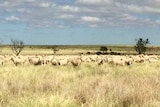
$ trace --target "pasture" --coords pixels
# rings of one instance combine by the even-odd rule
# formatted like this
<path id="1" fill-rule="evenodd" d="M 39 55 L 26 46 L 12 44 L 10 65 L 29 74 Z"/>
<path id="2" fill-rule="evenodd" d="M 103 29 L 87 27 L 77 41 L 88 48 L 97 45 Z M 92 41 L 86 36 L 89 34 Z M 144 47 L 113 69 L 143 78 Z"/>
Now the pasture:
<path id="1" fill-rule="evenodd" d="M 51 49 L 47 47 L 33 47 L 27 46 L 23 51 L 20 57 L 20 59 L 27 56 L 27 61 L 23 64 L 18 64 L 17 66 L 10 60 L 1 65 L 0 74 L 0 106 L 3 107 L 159 107 L 160 103 L 160 58 L 158 55 L 121 55 L 123 56 L 115 55 L 92 55 L 81 54 L 89 52 L 93 53 L 99 51 L 99 46 L 70 47 L 61 46 L 57 48 L 61 49 L 54 55 Z M 68 60 L 81 57 L 81 64 L 77 66 L 73 66 L 71 62 L 64 65 L 59 64 L 54 66 L 53 61 L 67 58 Z M 49 63 L 35 65 L 30 62 L 30 58 L 38 56 L 39 60 L 48 56 L 52 56 L 52 61 Z M 129 54 L 133 53 L 136 54 L 133 48 L 129 46 L 130 47 L 121 48 L 112 46 L 112 50 L 117 52 L 121 51 L 123 53 L 127 54 L 127 51 Z M 11 50 L 7 47 L 3 47 L 1 54 L 1 56 L 7 55 L 7 59 L 16 58 L 12 54 Z M 126 59 L 134 59 L 134 60 L 126 60 L 133 62 L 128 65 L 128 63 L 120 64 L 113 59 L 120 58 L 120 62 L 126 62 L 125 58 Z M 156 50 L 151 50 L 148 54 L 153 54 L 158 51 L 157 47 L 154 47 Z M 141 60 L 137 59 L 135 60 L 136 56 Z M 109 59 L 112 58 L 111 62 Z M 88 62 L 88 58 L 90 59 Z"/>
<path id="2" fill-rule="evenodd" d="M 42 55 L 46 54 L 47 55 L 54 54 L 52 48 L 55 47 L 59 50 L 55 53 L 58 54 L 63 54 L 61 55 L 68 54 L 87 54 L 87 52 L 90 52 L 92 54 L 97 53 L 95 52 L 99 51 L 100 47 L 103 46 L 107 47 L 108 48 L 108 52 L 110 53 L 110 49 L 114 52 L 120 53 L 123 54 L 137 54 L 133 45 L 127 45 L 129 46 L 125 45 L 26 45 L 23 50 L 21 54 L 23 55 L 27 55 L 34 54 L 32 55 L 38 54 Z M 154 54 L 159 55 L 160 53 L 160 47 L 158 46 L 149 46 L 148 45 L 146 54 Z M 0 54 L 4 55 L 7 54 L 13 54 L 12 49 L 11 51 L 10 45 L 1 45 L 0 48 Z"/>

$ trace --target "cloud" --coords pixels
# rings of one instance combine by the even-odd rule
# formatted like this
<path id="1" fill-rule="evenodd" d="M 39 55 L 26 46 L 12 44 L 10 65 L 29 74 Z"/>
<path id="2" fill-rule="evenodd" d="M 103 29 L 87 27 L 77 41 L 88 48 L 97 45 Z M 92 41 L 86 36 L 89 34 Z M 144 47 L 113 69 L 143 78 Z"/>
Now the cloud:
<path id="1" fill-rule="evenodd" d="M 40 7 L 42 7 L 46 8 L 50 6 L 51 4 L 46 2 L 42 2 L 40 5 Z"/>
<path id="2" fill-rule="evenodd" d="M 68 0 L 70 1 L 67 5 L 67 2 L 64 3 L 57 0 L 4 0 L 0 0 L 0 22 L 4 22 L 8 23 L 12 21 L 16 21 L 22 23 L 24 23 L 30 27 L 55 27 L 64 26 L 68 27 L 68 26 L 72 27 L 79 26 L 100 27 L 121 26 L 129 26 L 133 27 L 138 26 L 160 26 L 159 22 L 160 18 L 160 1 L 158 0 L 103 0 L 74 0 L 76 1 Z"/>
<path id="3" fill-rule="evenodd" d="M 76 4 L 77 3 L 82 4 L 92 4 L 90 5 L 96 4 L 100 4 L 109 3 L 113 0 L 77 0 Z"/>
<path id="4" fill-rule="evenodd" d="M 63 14 L 57 17 L 60 19 L 74 19 L 76 17 L 73 15 L 67 14 Z"/>
<path id="5" fill-rule="evenodd" d="M 79 8 L 75 6 L 65 5 L 66 6 L 61 6 L 57 7 L 60 8 L 58 9 L 64 12 L 79 12 L 81 10 Z"/>
<path id="6" fill-rule="evenodd" d="M 14 16 L 9 16 L 11 17 L 6 17 L 5 20 L 8 21 L 18 21 L 20 19 L 18 17 Z"/>
<path id="7" fill-rule="evenodd" d="M 85 16 L 81 17 L 81 20 L 87 22 L 101 22 L 101 19 L 97 17 Z"/>

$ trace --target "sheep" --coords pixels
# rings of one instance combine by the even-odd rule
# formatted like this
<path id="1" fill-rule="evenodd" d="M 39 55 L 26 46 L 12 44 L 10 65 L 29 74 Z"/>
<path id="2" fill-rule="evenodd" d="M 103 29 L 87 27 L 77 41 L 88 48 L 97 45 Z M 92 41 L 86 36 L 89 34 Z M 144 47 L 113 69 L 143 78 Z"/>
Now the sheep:
<path id="1" fill-rule="evenodd" d="M 60 64 L 58 62 L 56 59 L 52 59 L 51 63 L 53 63 L 51 64 L 55 66 Z"/>
<path id="2" fill-rule="evenodd" d="M 3 65 L 5 58 L 4 56 L 0 56 L 0 65 Z"/>
<path id="3" fill-rule="evenodd" d="M 69 61 L 67 60 L 69 59 L 60 59 L 59 61 L 58 59 L 58 63 L 60 66 L 64 66 L 67 65 Z"/>
<path id="4" fill-rule="evenodd" d="M 0 65 L 3 65 L 4 61 L 5 60 L 0 60 Z"/>
<path id="5" fill-rule="evenodd" d="M 104 62 L 103 58 L 102 60 L 101 58 L 98 62 L 98 65 L 102 65 Z"/>
<path id="6" fill-rule="evenodd" d="M 82 62 L 83 61 L 79 58 L 75 58 L 77 59 L 73 59 L 72 58 L 71 63 L 74 67 L 79 66 Z"/>
<path id="7" fill-rule="evenodd" d="M 35 57 L 31 57 L 33 58 L 29 58 L 29 63 L 33 65 L 41 65 L 42 63 L 40 59 L 41 58 Z"/>
<path id="8" fill-rule="evenodd" d="M 149 58 L 148 62 L 149 60 L 149 63 L 154 63 L 158 62 L 158 60 L 153 58 Z"/>
<path id="9" fill-rule="evenodd" d="M 23 64 L 27 61 L 25 59 L 16 57 L 12 57 L 11 59 L 13 63 L 17 66 L 18 65 L 25 65 Z"/>
<path id="10" fill-rule="evenodd" d="M 137 56 L 133 58 L 134 62 L 139 63 L 144 63 L 145 61 L 145 59 L 138 56 Z"/>
<path id="11" fill-rule="evenodd" d="M 120 66 L 124 66 L 125 65 L 125 61 L 123 60 L 116 60 L 115 62 L 115 59 L 113 63 L 118 66 L 119 65 Z"/>

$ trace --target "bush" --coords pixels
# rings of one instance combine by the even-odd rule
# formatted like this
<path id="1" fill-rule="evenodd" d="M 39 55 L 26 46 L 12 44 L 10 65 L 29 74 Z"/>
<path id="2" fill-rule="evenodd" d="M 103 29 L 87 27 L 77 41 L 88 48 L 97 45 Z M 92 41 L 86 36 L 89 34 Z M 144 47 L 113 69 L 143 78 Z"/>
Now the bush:
<path id="1" fill-rule="evenodd" d="M 148 37 L 146 40 L 144 40 L 141 38 L 137 39 L 139 40 L 136 39 L 137 43 L 136 44 L 135 49 L 138 53 L 139 54 L 144 54 L 145 53 L 147 48 L 146 47 L 147 44 L 150 44 L 149 41 Z"/>

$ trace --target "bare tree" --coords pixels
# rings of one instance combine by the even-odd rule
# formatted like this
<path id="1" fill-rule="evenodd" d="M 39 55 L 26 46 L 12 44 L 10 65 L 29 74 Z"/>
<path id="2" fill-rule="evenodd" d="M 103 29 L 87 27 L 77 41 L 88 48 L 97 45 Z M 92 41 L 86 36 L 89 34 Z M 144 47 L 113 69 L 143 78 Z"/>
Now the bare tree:
<path id="1" fill-rule="evenodd" d="M 17 56 L 23 51 L 24 45 L 23 41 L 15 39 L 11 39 L 11 44 L 12 42 L 11 49 L 16 56 L 17 54 Z"/>
<path id="2" fill-rule="evenodd" d="M 52 50 L 55 55 L 58 50 L 59 52 L 59 49 L 57 49 L 57 46 L 53 46 L 52 49 Z"/>

